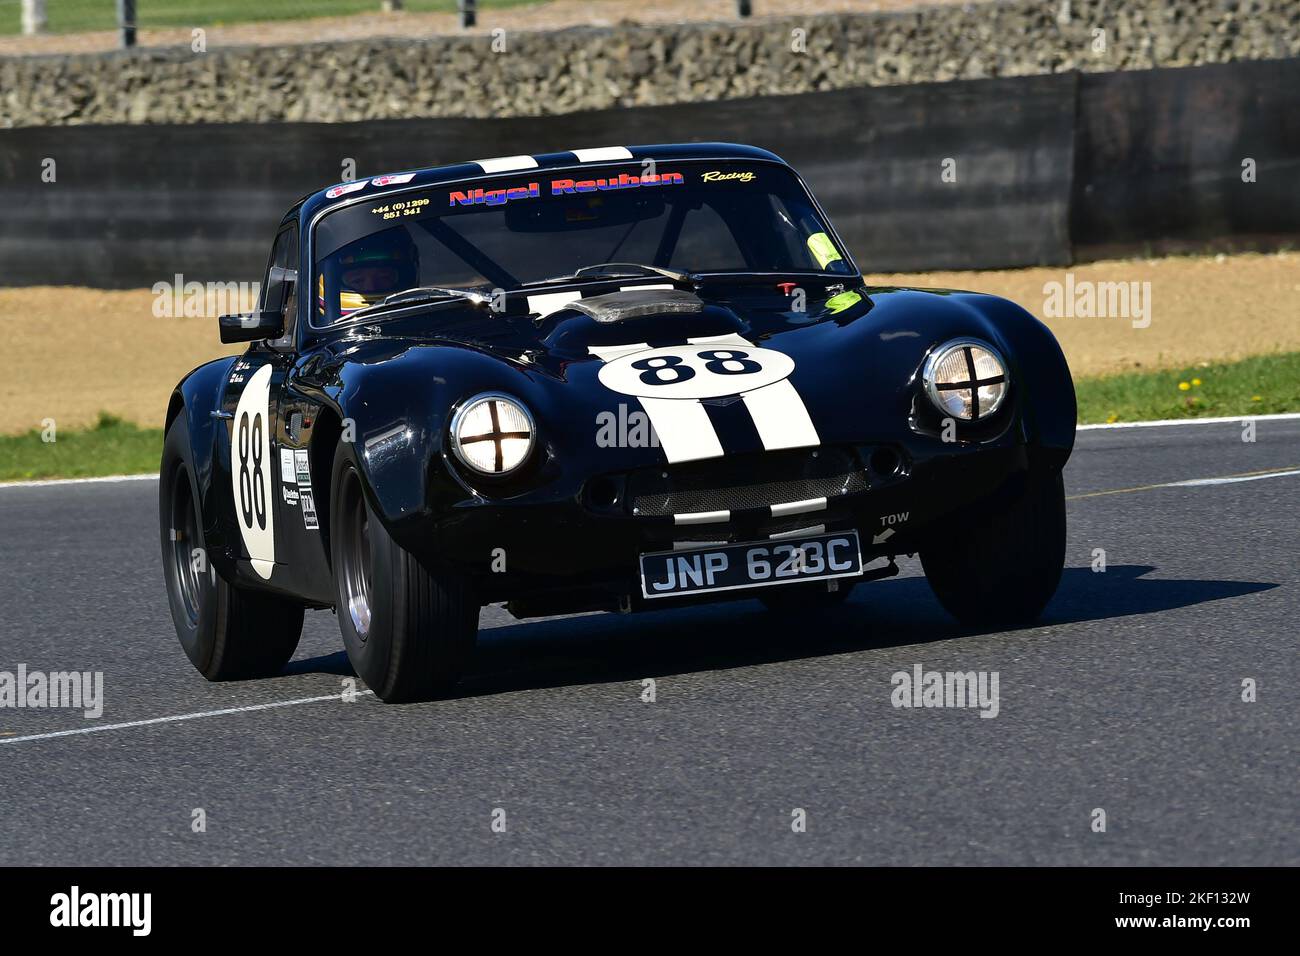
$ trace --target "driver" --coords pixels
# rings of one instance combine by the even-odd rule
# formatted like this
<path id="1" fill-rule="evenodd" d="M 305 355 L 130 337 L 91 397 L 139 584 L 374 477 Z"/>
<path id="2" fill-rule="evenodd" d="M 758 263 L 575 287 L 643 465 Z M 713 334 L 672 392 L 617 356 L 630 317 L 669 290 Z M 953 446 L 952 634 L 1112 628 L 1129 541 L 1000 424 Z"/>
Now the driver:
<path id="1" fill-rule="evenodd" d="M 419 250 L 404 228 L 398 227 L 352 242 L 336 255 L 334 265 L 339 281 L 339 308 L 341 316 L 381 301 L 387 296 L 419 285 Z M 323 273 L 318 283 L 318 306 L 323 315 L 325 309 L 325 290 Z"/>

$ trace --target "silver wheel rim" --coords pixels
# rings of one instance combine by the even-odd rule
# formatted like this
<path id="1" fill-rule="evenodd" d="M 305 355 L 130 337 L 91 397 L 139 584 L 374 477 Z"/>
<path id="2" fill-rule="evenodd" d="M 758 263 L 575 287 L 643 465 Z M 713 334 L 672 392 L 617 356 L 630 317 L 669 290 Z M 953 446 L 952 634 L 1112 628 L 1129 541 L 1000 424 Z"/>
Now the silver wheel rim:
<path id="1" fill-rule="evenodd" d="M 357 634 L 363 641 L 368 637 L 372 618 L 371 605 L 371 553 L 369 533 L 369 516 L 358 482 L 354 476 L 348 482 L 341 516 L 341 574 L 347 611 Z"/>
<path id="2" fill-rule="evenodd" d="M 197 519 L 187 472 L 182 465 L 173 470 L 171 504 L 171 552 L 173 576 L 182 607 L 191 626 L 196 626 L 199 620 L 201 587 L 200 572 L 196 566 L 198 557 L 194 553 L 195 548 L 200 548 Z"/>

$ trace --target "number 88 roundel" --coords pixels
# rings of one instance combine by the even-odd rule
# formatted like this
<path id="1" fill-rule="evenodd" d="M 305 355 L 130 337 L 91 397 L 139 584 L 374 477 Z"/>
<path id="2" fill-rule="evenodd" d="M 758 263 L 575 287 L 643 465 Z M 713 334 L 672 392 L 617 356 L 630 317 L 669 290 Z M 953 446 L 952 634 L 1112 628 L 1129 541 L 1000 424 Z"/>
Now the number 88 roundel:
<path id="1" fill-rule="evenodd" d="M 599 380 L 613 391 L 633 396 L 673 399 L 698 399 L 719 397 L 747 392 L 785 379 L 794 369 L 794 361 L 783 353 L 754 346 L 687 346 L 664 347 L 639 351 L 609 362 L 600 369 Z"/>
<path id="2" fill-rule="evenodd" d="M 264 365 L 249 379 L 236 407 L 231 447 L 231 483 L 236 516 L 243 542 L 254 570 L 265 580 L 271 577 L 275 559 L 272 496 L 277 477 L 271 465 L 270 438 L 270 391 L 271 365 Z"/>

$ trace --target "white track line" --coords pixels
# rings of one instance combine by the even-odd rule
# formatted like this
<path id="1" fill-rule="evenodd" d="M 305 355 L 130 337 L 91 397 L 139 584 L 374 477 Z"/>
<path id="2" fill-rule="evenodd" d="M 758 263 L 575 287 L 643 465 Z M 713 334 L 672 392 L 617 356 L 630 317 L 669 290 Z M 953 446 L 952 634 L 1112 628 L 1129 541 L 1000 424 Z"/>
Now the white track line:
<path id="1" fill-rule="evenodd" d="M 1237 423 L 1247 420 L 1253 421 L 1292 420 L 1300 419 L 1300 413 L 1282 413 L 1278 414 L 1253 415 L 1245 414 L 1235 416 L 1202 418 L 1090 424 L 1076 426 L 1076 431 L 1107 429 L 1115 429 L 1185 425 L 1193 425 Z"/>
<path id="2" fill-rule="evenodd" d="M 158 480 L 158 474 L 144 474 L 122 475 L 65 479 L 52 479 L 0 482 L 0 490 L 10 488 L 33 487 L 101 483 L 114 483 L 136 481 Z"/>
<path id="3" fill-rule="evenodd" d="M 169 716 L 149 719 L 8 738 L 0 738 L 0 745 L 12 744 L 70 736 L 98 733 L 167 723 L 171 723 L 315 703 L 331 701 L 343 701 L 345 693 L 242 706 L 211 711 Z M 373 695 L 372 690 L 356 691 L 357 696 Z"/>
<path id="4" fill-rule="evenodd" d="M 1216 478 L 1193 479 L 1168 483 L 1166 487 L 1183 487 L 1208 486 L 1260 480 L 1289 476 L 1300 474 L 1300 470 L 1288 470 L 1263 474 Z"/>
<path id="5" fill-rule="evenodd" d="M 1076 431 L 1215 424 L 1238 423 L 1246 420 L 1261 421 L 1299 420 L 1300 413 L 1282 413 L 1280 414 L 1252 415 L 1244 414 L 1239 416 L 1089 424 L 1076 426 Z M 157 480 L 158 474 L 119 475 L 99 477 L 64 479 L 52 479 L 0 482 L 0 489 L 100 483 Z"/>
<path id="6" fill-rule="evenodd" d="M 1132 487 L 1089 492 L 1068 496 L 1066 501 L 1073 501 L 1082 499 L 1166 488 L 1212 486 L 1281 477 L 1300 475 L 1300 469 L 1292 467 L 1276 468 L 1251 472 L 1215 477 L 1164 482 Z"/>

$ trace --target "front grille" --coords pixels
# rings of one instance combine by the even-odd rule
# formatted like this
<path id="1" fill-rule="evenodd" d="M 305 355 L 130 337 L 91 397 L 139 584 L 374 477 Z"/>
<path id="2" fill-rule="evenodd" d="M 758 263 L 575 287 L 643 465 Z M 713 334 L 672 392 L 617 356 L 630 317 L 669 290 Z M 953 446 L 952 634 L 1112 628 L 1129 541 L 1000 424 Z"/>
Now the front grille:
<path id="1" fill-rule="evenodd" d="M 621 497 L 630 514 L 643 517 L 658 517 L 720 510 L 737 511 L 766 508 L 773 505 L 824 497 L 831 499 L 869 489 L 870 483 L 864 460 L 854 448 L 826 447 L 732 456 L 633 472 L 626 475 L 626 493 Z"/>
<path id="2" fill-rule="evenodd" d="M 634 514 L 641 516 L 661 516 L 725 510 L 734 511 L 762 508 L 774 505 L 825 497 L 829 499 L 866 490 L 869 486 L 865 475 L 859 470 L 834 475 L 755 484 L 673 491 L 634 495 L 631 500 Z"/>

